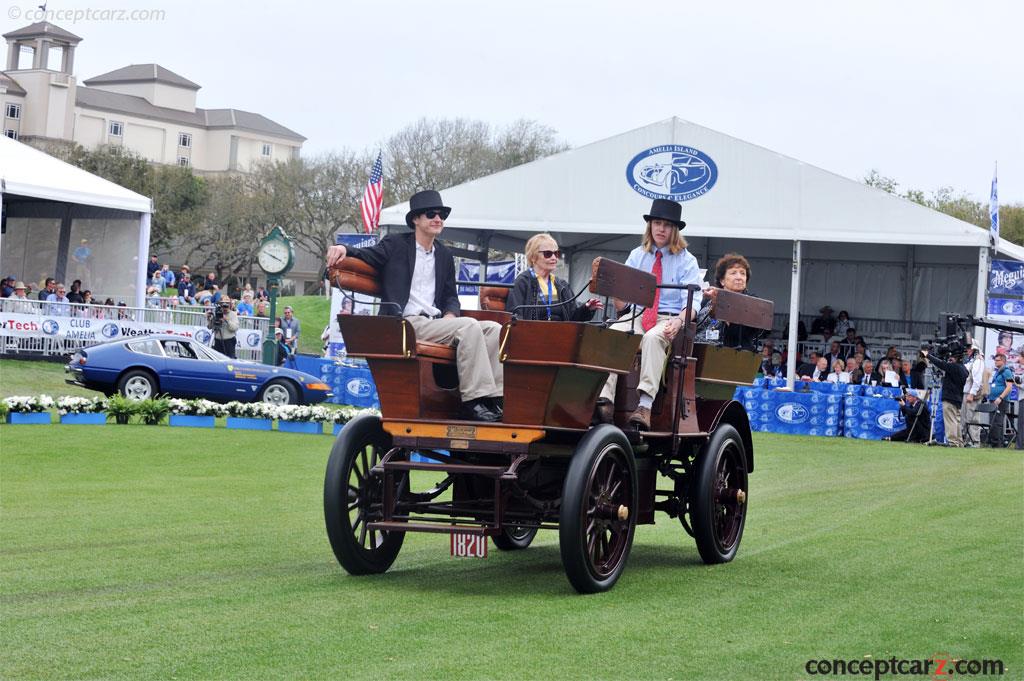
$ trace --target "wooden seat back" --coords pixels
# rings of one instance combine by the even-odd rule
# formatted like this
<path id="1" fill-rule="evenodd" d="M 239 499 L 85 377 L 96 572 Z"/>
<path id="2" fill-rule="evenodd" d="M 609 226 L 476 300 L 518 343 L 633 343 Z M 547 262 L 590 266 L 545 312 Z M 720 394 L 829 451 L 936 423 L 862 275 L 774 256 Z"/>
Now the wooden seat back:
<path id="1" fill-rule="evenodd" d="M 598 257 L 592 262 L 592 274 L 589 286 L 590 292 L 599 295 L 613 297 L 625 302 L 643 307 L 649 307 L 654 303 L 657 281 L 654 275 L 609 259 Z"/>
<path id="2" fill-rule="evenodd" d="M 712 309 L 712 315 L 718 320 L 764 330 L 771 330 L 773 326 L 774 301 L 752 297 L 745 294 L 733 292 L 723 289 L 719 289 L 716 295 L 716 300 Z"/>

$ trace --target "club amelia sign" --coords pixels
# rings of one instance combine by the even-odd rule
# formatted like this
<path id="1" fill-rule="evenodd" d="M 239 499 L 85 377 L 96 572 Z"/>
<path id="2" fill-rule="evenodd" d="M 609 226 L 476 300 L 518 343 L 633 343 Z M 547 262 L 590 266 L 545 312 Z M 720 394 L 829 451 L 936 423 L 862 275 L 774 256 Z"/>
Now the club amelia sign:
<path id="1" fill-rule="evenodd" d="M 207 345 L 212 344 L 213 336 L 205 326 L 140 322 L 129 319 L 108 320 L 85 317 L 42 317 L 33 314 L 17 313 L 5 313 L 0 318 L 0 328 L 5 336 L 24 337 L 47 337 L 57 339 L 98 342 L 157 334 L 172 334 L 192 338 Z M 240 347 L 260 348 L 263 334 L 260 330 L 240 331 L 237 336 Z"/>
<path id="2" fill-rule="evenodd" d="M 680 202 L 698 198 L 712 189 L 718 179 L 718 169 L 714 161 L 702 151 L 689 146 L 672 144 L 652 147 L 636 154 L 626 167 L 626 179 L 632 189 L 647 198 L 662 198 Z"/>

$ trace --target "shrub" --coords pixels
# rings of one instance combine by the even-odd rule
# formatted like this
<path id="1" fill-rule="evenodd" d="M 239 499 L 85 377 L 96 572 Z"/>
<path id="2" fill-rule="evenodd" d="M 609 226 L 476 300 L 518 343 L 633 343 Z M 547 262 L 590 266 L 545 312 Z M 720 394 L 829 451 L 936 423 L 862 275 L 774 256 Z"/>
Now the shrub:
<path id="1" fill-rule="evenodd" d="M 166 398 L 155 398 L 141 401 L 137 403 L 137 412 L 139 413 L 144 424 L 149 425 L 159 425 L 164 418 L 170 413 L 170 406 Z"/>

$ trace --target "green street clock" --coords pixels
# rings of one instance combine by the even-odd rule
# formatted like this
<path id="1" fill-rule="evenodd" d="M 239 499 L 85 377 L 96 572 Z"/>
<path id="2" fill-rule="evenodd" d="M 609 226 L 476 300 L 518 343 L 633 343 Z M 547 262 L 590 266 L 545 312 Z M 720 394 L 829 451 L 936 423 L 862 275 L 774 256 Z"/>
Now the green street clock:
<path id="1" fill-rule="evenodd" d="M 291 269 L 294 263 L 294 251 L 291 240 L 279 226 L 275 226 L 271 232 L 262 240 L 257 252 L 257 262 L 267 275 L 279 277 Z"/>
<path id="2" fill-rule="evenodd" d="M 257 251 L 257 263 L 267 276 L 267 287 L 270 299 L 270 317 L 271 323 L 268 327 L 268 332 L 263 344 L 263 364 L 276 365 L 278 350 L 274 332 L 273 323 L 277 316 L 277 302 L 282 276 L 288 272 L 294 265 L 294 251 L 292 243 L 288 236 L 279 226 L 275 226 L 267 236 L 262 239 Z"/>

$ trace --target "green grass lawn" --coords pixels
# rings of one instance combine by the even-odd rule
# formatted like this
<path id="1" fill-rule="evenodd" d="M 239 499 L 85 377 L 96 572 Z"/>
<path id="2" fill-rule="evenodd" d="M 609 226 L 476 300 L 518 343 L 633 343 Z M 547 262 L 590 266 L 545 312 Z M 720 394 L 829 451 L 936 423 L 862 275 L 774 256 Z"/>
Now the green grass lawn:
<path id="1" fill-rule="evenodd" d="M 0 362 L 0 398 L 16 395 L 39 395 L 46 394 L 55 397 L 62 395 L 75 395 L 88 397 L 99 396 L 101 393 L 65 383 L 64 364 L 55 362 L 15 360 L 5 359 Z"/>
<path id="2" fill-rule="evenodd" d="M 283 307 L 287 305 L 292 306 L 295 317 L 301 322 L 301 332 L 298 342 L 298 352 L 323 355 L 323 345 L 320 336 L 328 322 L 330 314 L 330 298 L 319 296 L 286 296 L 278 299 L 278 316 L 283 316 Z"/>
<path id="3" fill-rule="evenodd" d="M 77 427 L 73 426 L 0 426 L 0 619 L 3 629 L 0 675 L 4 678 L 239 678 L 349 679 L 518 678 L 803 679 L 808 658 L 924 658 L 938 652 L 964 658 L 1002 658 L 1009 678 L 1024 678 L 1024 466 L 1019 452 L 935 448 L 835 439 L 756 435 L 757 467 L 751 478 L 750 512 L 743 544 L 734 563 L 705 567 L 678 522 L 659 515 L 658 525 L 639 528 L 626 572 L 612 592 L 586 597 L 575 595 L 561 571 L 556 532 L 542 532 L 529 550 L 508 554 L 493 551 L 487 560 L 449 559 L 447 536 L 411 534 L 389 574 L 351 578 L 334 562 L 322 522 L 322 483 L 330 437 L 135 426 Z"/>

